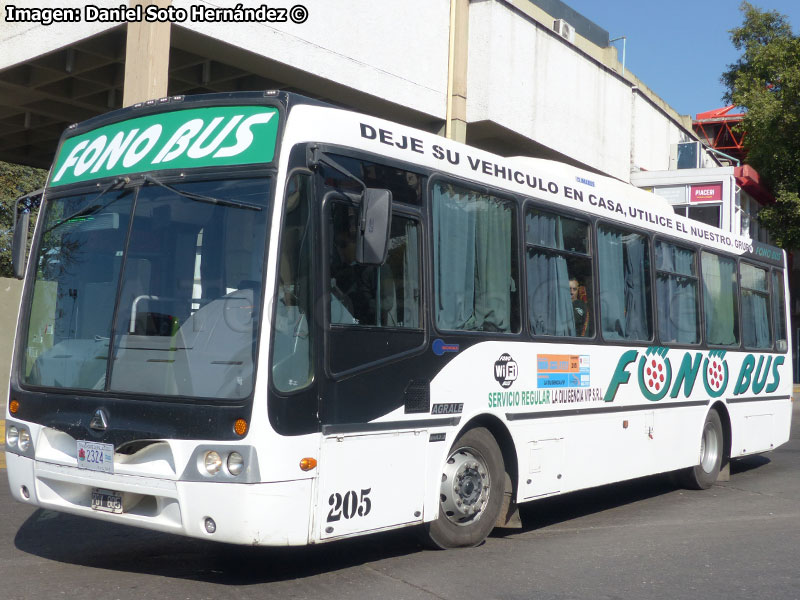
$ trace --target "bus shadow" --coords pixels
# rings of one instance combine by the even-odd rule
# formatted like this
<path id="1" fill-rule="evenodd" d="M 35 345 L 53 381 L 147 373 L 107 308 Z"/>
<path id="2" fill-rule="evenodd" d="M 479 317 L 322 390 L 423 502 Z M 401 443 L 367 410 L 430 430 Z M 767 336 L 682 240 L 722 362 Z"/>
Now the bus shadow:
<path id="1" fill-rule="evenodd" d="M 15 538 L 15 545 L 19 550 L 54 561 L 82 566 L 228 585 L 252 585 L 306 578 L 401 556 L 407 556 L 424 551 L 416 529 L 404 529 L 308 547 L 267 548 L 230 545 L 140 529 L 39 509 L 22 524 Z M 662 474 L 570 493 L 521 505 L 522 529 L 495 529 L 490 537 L 501 538 L 531 531 L 675 492 L 677 488 L 669 476 Z M 732 462 L 732 475 L 754 469 L 771 462 L 762 455 Z"/>
<path id="2" fill-rule="evenodd" d="M 732 475 L 740 474 L 759 468 L 772 462 L 771 459 L 764 455 L 754 455 L 746 457 L 732 460 L 730 470 Z"/>
<path id="3" fill-rule="evenodd" d="M 252 585 L 299 579 L 358 566 L 367 563 L 423 551 L 414 530 L 406 529 L 355 538 L 317 546 L 276 548 L 240 546 L 200 540 L 108 523 L 40 509 L 33 513 L 20 527 L 15 537 L 15 546 L 21 551 L 47 559 L 77 566 L 151 575 L 227 585 Z"/>
<path id="4" fill-rule="evenodd" d="M 520 506 L 520 515 L 523 527 L 519 529 L 495 529 L 491 537 L 502 537 L 535 530 L 652 498 L 673 492 L 678 489 L 668 474 L 661 474 L 569 493 L 528 503 Z"/>

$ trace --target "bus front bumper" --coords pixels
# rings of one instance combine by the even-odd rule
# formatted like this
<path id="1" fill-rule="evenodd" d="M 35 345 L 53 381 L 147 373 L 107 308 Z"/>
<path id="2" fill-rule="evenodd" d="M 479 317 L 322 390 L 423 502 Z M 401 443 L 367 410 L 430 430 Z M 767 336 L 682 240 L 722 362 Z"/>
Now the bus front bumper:
<path id="1" fill-rule="evenodd" d="M 304 545 L 308 543 L 311 518 L 312 479 L 267 483 L 246 484 L 178 481 L 158 478 L 103 473 L 62 465 L 47 463 L 6 452 L 8 478 L 12 496 L 22 503 L 55 511 L 84 516 L 110 522 L 215 541 L 239 544 L 277 546 Z M 110 491 L 123 497 L 123 513 L 106 512 L 92 508 L 92 490 Z M 209 526 L 208 519 L 213 520 L 213 527 Z"/>

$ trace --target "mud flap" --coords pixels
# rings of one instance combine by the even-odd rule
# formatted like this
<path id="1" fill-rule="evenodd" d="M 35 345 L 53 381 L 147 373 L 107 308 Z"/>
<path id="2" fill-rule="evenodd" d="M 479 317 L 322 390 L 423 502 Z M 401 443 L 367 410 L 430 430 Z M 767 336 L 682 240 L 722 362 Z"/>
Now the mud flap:
<path id="1" fill-rule="evenodd" d="M 521 529 L 522 525 L 517 503 L 513 499 L 513 487 L 509 474 L 505 472 L 505 484 L 504 495 L 500 513 L 494 527 L 516 529 Z"/>

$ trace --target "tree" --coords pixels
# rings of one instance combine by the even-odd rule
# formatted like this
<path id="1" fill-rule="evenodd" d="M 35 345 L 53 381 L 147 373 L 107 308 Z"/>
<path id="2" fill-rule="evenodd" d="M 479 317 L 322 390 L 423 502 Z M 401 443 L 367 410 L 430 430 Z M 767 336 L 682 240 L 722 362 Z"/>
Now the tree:
<path id="1" fill-rule="evenodd" d="M 737 62 L 729 66 L 721 80 L 727 88 L 725 100 L 744 108 L 746 112 L 740 128 L 746 132 L 744 142 L 748 152 L 747 160 L 760 174 L 775 193 L 777 202 L 761 210 L 759 218 L 779 246 L 788 249 L 800 248 L 800 136 L 800 37 L 794 35 L 787 17 L 775 11 L 763 11 L 744 1 L 740 6 L 744 19 L 742 25 L 730 31 L 733 44 L 742 54 Z"/>
<path id="2" fill-rule="evenodd" d="M 40 188 L 44 185 L 47 173 L 43 170 L 25 166 L 7 163 L 0 161 L 0 277 L 12 277 L 13 273 L 11 261 L 15 200 L 20 196 Z M 31 231 L 35 219 L 31 218 Z"/>

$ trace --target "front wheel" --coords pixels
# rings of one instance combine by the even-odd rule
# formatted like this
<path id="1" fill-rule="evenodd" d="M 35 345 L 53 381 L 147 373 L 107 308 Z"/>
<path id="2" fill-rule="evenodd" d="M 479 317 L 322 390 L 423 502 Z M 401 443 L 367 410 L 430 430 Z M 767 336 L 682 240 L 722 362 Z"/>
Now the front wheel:
<path id="1" fill-rule="evenodd" d="M 497 521 L 503 501 L 505 478 L 502 454 L 493 435 L 484 427 L 469 430 L 456 440 L 443 467 L 441 476 L 439 513 L 437 519 L 425 526 L 427 541 L 437 549 L 477 546 L 488 536 Z"/>
<path id="2" fill-rule="evenodd" d="M 699 464 L 679 472 L 679 480 L 682 485 L 689 489 L 701 490 L 710 488 L 716 481 L 719 475 L 724 452 L 724 441 L 721 420 L 716 410 L 711 410 L 706 418 L 701 438 Z"/>

